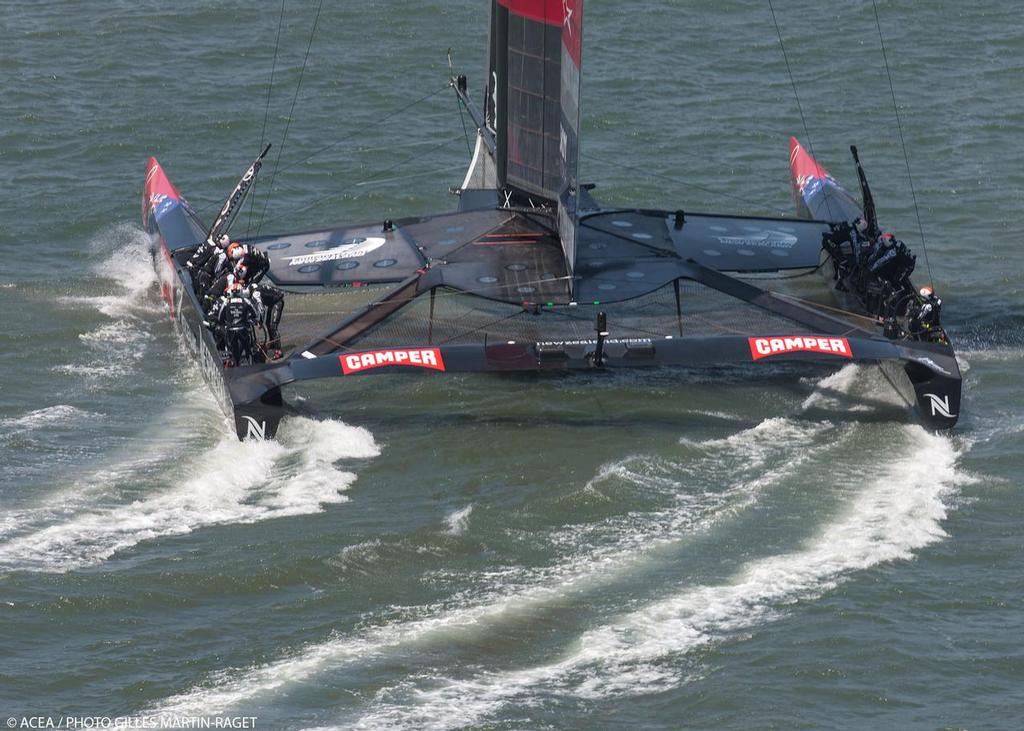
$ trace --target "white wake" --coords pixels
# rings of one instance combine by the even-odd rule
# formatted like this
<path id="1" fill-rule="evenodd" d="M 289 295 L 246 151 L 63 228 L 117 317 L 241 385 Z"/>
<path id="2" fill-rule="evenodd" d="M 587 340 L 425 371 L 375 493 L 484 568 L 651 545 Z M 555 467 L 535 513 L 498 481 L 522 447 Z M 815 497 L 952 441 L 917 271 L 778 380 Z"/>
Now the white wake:
<path id="1" fill-rule="evenodd" d="M 380 452 L 370 432 L 338 422 L 294 418 L 283 421 L 277 442 L 238 441 L 233 434 L 221 436 L 214 446 L 186 460 L 179 473 L 164 475 L 162 480 L 176 485 L 130 502 L 97 508 L 87 506 L 36 530 L 20 525 L 20 533 L 0 544 L 0 568 L 60 572 L 98 564 L 147 540 L 189 533 L 206 526 L 230 523 L 249 523 L 285 516 L 319 512 L 324 505 L 346 501 L 345 492 L 357 476 L 334 466 L 338 460 L 373 457 Z M 114 492 L 130 494 L 137 489 L 131 473 L 121 475 Z M 51 517 L 54 511 L 39 510 L 34 513 Z"/>

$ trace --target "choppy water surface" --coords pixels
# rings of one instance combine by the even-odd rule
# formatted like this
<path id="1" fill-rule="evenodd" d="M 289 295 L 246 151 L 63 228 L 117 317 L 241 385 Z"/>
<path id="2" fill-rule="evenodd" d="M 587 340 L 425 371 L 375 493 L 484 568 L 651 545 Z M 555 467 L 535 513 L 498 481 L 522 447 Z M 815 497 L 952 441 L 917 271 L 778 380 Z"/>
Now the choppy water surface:
<path id="1" fill-rule="evenodd" d="M 272 164 L 238 228 L 269 231 L 449 210 L 468 155 L 457 108 L 448 92 L 399 110 L 445 85 L 448 47 L 476 89 L 483 74 L 487 4 L 479 0 L 418 5 L 325 3 L 289 126 L 288 120 L 317 4 L 287 1 L 269 108 L 267 98 L 280 8 L 240 3 L 33 3 L 7 7 L 0 22 L 0 170 L 0 343 L 0 709 L 7 715 L 255 715 L 261 727 L 415 728 L 788 727 L 1009 728 L 1024 718 L 1024 614 L 1020 607 L 1022 441 L 1024 416 L 1018 385 L 1024 328 L 1017 230 L 1024 180 L 1019 162 L 1024 34 L 1016 2 L 934 7 L 906 2 L 879 3 L 931 268 L 965 372 L 964 416 L 955 432 L 935 435 L 904 421 L 884 380 L 871 368 L 767 378 L 675 372 L 536 378 L 375 379 L 296 394 L 334 396 L 320 419 L 290 419 L 274 444 L 238 443 L 172 335 L 158 295 L 137 205 L 145 158 L 155 153 L 186 196 L 209 218 L 264 136 L 283 152 L 273 194 L 263 210 Z M 638 5 L 588 3 L 585 53 L 583 166 L 603 200 L 620 204 L 767 214 L 789 211 L 786 137 L 798 133 L 833 173 L 853 183 L 846 146 L 858 143 L 885 223 L 921 249 L 871 4 L 775 2 L 807 126 L 801 121 L 767 3 L 744 1 Z"/>

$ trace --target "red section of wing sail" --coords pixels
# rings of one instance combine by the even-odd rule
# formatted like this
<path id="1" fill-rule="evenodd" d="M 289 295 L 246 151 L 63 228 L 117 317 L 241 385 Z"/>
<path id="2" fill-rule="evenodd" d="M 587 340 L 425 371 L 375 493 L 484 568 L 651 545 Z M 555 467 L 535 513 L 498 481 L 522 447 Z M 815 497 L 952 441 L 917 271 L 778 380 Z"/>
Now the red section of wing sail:
<path id="1" fill-rule="evenodd" d="M 583 0 L 560 0 L 559 4 L 562 6 L 562 38 L 563 44 L 573 60 L 578 71 L 581 67 Z"/>
<path id="2" fill-rule="evenodd" d="M 561 26 L 564 21 L 564 15 L 563 4 L 573 4 L 575 0 L 535 0 L 498 0 L 499 4 L 507 9 L 513 14 L 550 25 Z"/>
<path id="3" fill-rule="evenodd" d="M 826 169 L 822 166 L 806 151 L 795 137 L 790 137 L 790 164 L 793 181 L 806 181 L 813 178 L 823 179 L 830 177 Z"/>
<path id="4" fill-rule="evenodd" d="M 181 196 L 175 187 L 170 181 L 155 157 L 150 157 L 148 161 L 145 188 L 145 193 L 147 198 L 153 194 L 161 194 L 173 199 L 179 199 Z"/>
<path id="5" fill-rule="evenodd" d="M 148 226 L 150 212 L 164 199 L 179 200 L 181 195 L 170 181 L 155 157 L 150 157 L 147 163 L 147 171 L 142 200 L 142 217 L 144 226 Z"/>

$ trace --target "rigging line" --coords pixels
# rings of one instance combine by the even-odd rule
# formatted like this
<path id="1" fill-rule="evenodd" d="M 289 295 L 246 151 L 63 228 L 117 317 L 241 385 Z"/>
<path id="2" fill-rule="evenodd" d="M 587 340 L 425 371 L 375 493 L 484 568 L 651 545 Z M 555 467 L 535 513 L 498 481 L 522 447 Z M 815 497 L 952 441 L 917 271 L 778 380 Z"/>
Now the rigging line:
<path id="1" fill-rule="evenodd" d="M 775 26 L 783 55 L 787 71 L 791 84 L 807 142 L 808 148 L 811 155 L 816 161 L 812 140 L 800 100 L 795 80 L 785 47 L 780 27 L 773 6 L 772 0 L 768 0 L 768 2 L 773 22 Z M 834 218 L 829 200 L 829 195 L 828 186 L 822 185 L 822 191 L 828 213 L 830 219 Z"/>
<path id="2" fill-rule="evenodd" d="M 469 139 L 468 130 L 466 126 L 464 115 L 463 106 L 460 100 L 457 99 L 457 106 L 458 108 L 467 146 L 467 151 L 472 158 L 473 150 Z"/>
<path id="3" fill-rule="evenodd" d="M 739 196 L 707 188 L 700 185 L 629 165 L 600 158 L 588 153 L 580 152 L 581 156 L 606 165 L 641 173 L 647 176 L 664 180 L 686 187 L 697 189 L 714 196 L 729 198 L 743 203 L 748 206 L 754 205 L 777 211 L 785 216 L 789 216 L 788 211 L 779 207 Z"/>
<path id="4" fill-rule="evenodd" d="M 362 187 L 367 185 L 391 182 L 410 179 L 449 172 L 453 170 L 465 168 L 464 164 L 459 163 L 446 166 L 438 169 L 405 175 L 395 176 L 389 178 L 371 179 L 363 180 L 352 185 L 351 187 Z M 298 185 L 286 183 L 278 183 L 278 191 L 290 191 L 300 193 L 305 189 Z"/>
<path id="5" fill-rule="evenodd" d="M 456 169 L 464 169 L 465 165 L 460 163 L 433 170 L 410 174 L 379 179 L 367 180 L 355 184 L 354 188 L 369 185 L 372 183 L 376 184 L 410 179 L 449 172 Z"/>
<path id="6" fill-rule="evenodd" d="M 450 285 L 439 285 L 439 287 L 446 287 L 453 290 L 449 292 L 440 292 L 435 295 L 437 299 L 467 295 L 479 295 L 485 298 L 492 299 L 487 297 L 487 293 L 499 292 L 505 289 L 510 289 L 514 286 L 543 285 L 550 284 L 554 282 L 568 281 L 574 279 L 570 275 L 545 279 L 528 279 L 507 283 L 499 283 L 488 286 L 463 289 L 456 288 Z M 502 300 L 493 300 L 514 306 L 519 305 Z M 543 304 L 537 301 L 530 304 Z"/>
<path id="7" fill-rule="evenodd" d="M 815 274 L 825 265 L 826 261 L 823 261 L 816 266 L 810 269 L 805 270 L 801 270 L 796 273 L 790 274 L 778 274 L 776 269 L 776 276 L 769 276 L 747 277 L 747 279 L 754 279 L 758 281 L 775 281 L 793 279 L 797 279 Z M 753 274 L 758 272 L 747 272 Z M 737 278 L 743 278 L 742 276 Z"/>
<path id="8" fill-rule="evenodd" d="M 264 146 L 269 113 L 269 109 L 274 78 L 279 49 L 281 33 L 285 8 L 285 0 L 281 1 L 281 9 L 275 43 L 274 55 L 266 99 L 265 112 L 261 133 L 261 138 L 259 148 L 261 151 Z M 250 233 L 256 200 L 256 187 L 258 183 L 258 176 L 253 180 L 250 192 L 250 208 L 246 231 L 246 237 Z"/>
<path id="9" fill-rule="evenodd" d="M 282 168 L 280 172 L 285 172 L 309 160 L 319 154 L 380 125 L 384 122 L 433 97 L 450 88 L 450 84 L 446 83 L 444 86 L 376 120 L 371 124 L 362 127 L 339 139 L 316 150 L 305 157 Z"/>
<path id="10" fill-rule="evenodd" d="M 473 158 L 473 150 L 466 125 L 462 99 L 457 92 L 456 97 L 456 105 L 458 109 L 467 147 L 467 151 L 470 157 Z M 447 55 L 451 81 L 450 85 L 458 91 L 458 88 L 452 63 L 451 47 L 449 48 Z M 479 129 L 476 131 L 479 133 Z"/>
<path id="11" fill-rule="evenodd" d="M 289 112 L 281 143 L 275 163 L 275 167 L 268 184 L 268 191 L 260 217 L 260 223 L 255 234 L 258 238 L 263 225 L 263 220 L 273 189 L 273 183 L 276 176 L 292 119 L 308 60 L 309 55 L 323 5 L 323 0 L 320 0 L 308 42 L 302 66 Z"/>
<path id="12" fill-rule="evenodd" d="M 614 327 L 618 330 L 624 330 L 631 333 L 635 333 L 657 337 L 664 337 L 665 333 L 650 330 L 639 326 L 626 324 L 620 321 L 614 321 Z M 565 310 L 551 311 L 553 315 L 577 322 L 581 322 L 594 323 L 592 318 L 574 314 Z M 613 302 L 600 305 L 585 305 L 590 307 L 599 306 L 608 306 L 618 304 L 620 302 Z M 673 320 L 675 314 L 673 311 Z M 675 324 L 673 321 L 673 328 Z"/>
<path id="13" fill-rule="evenodd" d="M 457 135 L 443 141 L 419 154 L 409 156 L 386 168 L 380 170 L 370 177 L 315 200 L 309 204 L 298 209 L 290 211 L 288 215 L 294 215 L 308 210 L 323 202 L 344 194 L 355 188 L 384 174 L 415 160 L 423 157 L 458 140 Z M 282 219 L 284 215 L 265 220 L 264 224 Z"/>
<path id="14" fill-rule="evenodd" d="M 463 332 L 459 332 L 443 340 L 438 341 L 437 345 L 444 345 L 450 343 L 455 340 L 465 337 L 489 328 L 493 326 L 514 318 L 519 317 L 525 314 L 529 314 L 524 308 L 518 311 L 483 324 L 475 328 Z"/>
<path id="15" fill-rule="evenodd" d="M 926 266 L 931 283 L 935 284 L 929 261 L 922 221 L 912 177 L 908 154 L 894 90 L 893 80 L 887 59 L 887 55 L 876 1 L 872 0 L 875 18 L 885 67 L 887 74 L 899 136 L 905 160 L 908 180 L 920 233 L 923 253 L 924 253 Z"/>
<path id="16" fill-rule="evenodd" d="M 818 308 L 834 312 L 842 315 L 848 317 L 861 319 L 873 325 L 880 325 L 878 317 L 868 316 L 840 308 L 831 306 L 794 295 L 781 292 L 772 292 L 776 296 L 793 301 L 807 306 L 813 308 Z"/>
<path id="17" fill-rule="evenodd" d="M 605 126 L 600 126 L 595 128 L 603 132 L 609 132 L 635 143 L 642 143 L 646 149 L 655 149 L 659 150 L 667 147 L 671 149 L 673 155 L 682 155 L 697 160 L 706 165 L 707 161 L 707 155 L 700 153 L 691 151 L 682 146 L 669 144 L 655 140 L 641 138 L 642 133 L 646 138 L 647 135 L 641 132 L 635 135 L 617 128 L 607 121 L 603 121 Z"/>

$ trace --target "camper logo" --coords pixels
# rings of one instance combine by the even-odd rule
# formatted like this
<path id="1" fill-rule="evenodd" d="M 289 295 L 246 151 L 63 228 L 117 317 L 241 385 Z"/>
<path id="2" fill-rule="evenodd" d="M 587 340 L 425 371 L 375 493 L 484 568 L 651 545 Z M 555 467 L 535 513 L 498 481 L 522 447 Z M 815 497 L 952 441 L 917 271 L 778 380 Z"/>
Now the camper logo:
<path id="1" fill-rule="evenodd" d="M 756 361 L 762 358 L 792 352 L 810 352 L 852 358 L 852 353 L 848 340 L 844 338 L 835 338 L 812 336 L 791 336 L 787 337 L 770 337 L 748 338 L 752 359 Z"/>
<path id="2" fill-rule="evenodd" d="M 421 349 L 395 349 L 372 351 L 342 355 L 339 357 L 343 373 L 349 375 L 384 366 L 408 366 L 441 371 L 445 371 L 445 366 L 440 349 L 436 348 L 425 348 Z"/>

